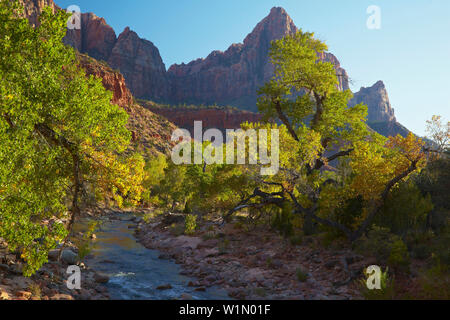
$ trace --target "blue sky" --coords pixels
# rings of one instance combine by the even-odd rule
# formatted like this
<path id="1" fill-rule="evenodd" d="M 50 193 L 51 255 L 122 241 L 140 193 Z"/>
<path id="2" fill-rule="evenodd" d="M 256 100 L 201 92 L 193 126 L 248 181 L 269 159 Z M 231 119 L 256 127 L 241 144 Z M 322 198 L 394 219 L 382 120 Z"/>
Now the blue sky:
<path id="1" fill-rule="evenodd" d="M 240 43 L 257 23 L 267 15 L 273 6 L 284 7 L 298 27 L 304 30 L 315 32 L 317 37 L 327 42 L 330 51 L 336 55 L 353 80 L 352 88 L 355 92 L 362 86 L 370 86 L 380 79 L 385 83 L 398 120 L 411 130 L 420 135 L 425 135 L 425 121 L 435 114 L 442 115 L 446 120 L 450 119 L 450 0 L 324 0 L 320 1 L 300 0 L 144 0 L 117 1 L 96 0 L 54 0 L 59 6 L 65 8 L 71 5 L 78 5 L 83 12 L 93 12 L 97 15 L 105 18 L 118 35 L 127 25 L 141 36 L 153 42 L 159 49 L 167 68 L 174 63 L 188 62 L 206 56 L 213 50 L 225 50 L 233 43 Z M 381 30 L 370 30 L 365 26 L 369 15 L 365 12 L 370 5 L 378 5 L 381 10 Z"/>

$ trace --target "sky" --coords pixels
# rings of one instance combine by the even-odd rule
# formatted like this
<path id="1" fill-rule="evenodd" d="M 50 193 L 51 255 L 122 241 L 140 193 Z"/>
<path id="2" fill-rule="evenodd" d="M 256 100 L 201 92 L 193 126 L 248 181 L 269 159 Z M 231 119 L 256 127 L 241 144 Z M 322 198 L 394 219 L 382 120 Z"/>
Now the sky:
<path id="1" fill-rule="evenodd" d="M 450 120 L 450 0 L 323 0 L 319 1 L 299 0 L 138 0 L 121 1 L 101 0 L 55 0 L 56 4 L 63 8 L 73 5 L 79 6 L 82 12 L 94 12 L 97 16 L 104 17 L 107 23 L 112 26 L 118 35 L 128 26 L 143 38 L 152 41 L 158 48 L 167 69 L 174 63 L 187 63 L 198 58 L 204 58 L 213 50 L 225 50 L 233 43 L 240 43 L 264 17 L 268 15 L 272 7 L 279 6 L 284 8 L 297 26 L 305 31 L 315 32 L 316 36 L 328 44 L 329 51 L 336 55 L 352 80 L 351 88 L 354 92 L 363 87 L 369 87 L 381 79 L 385 84 L 398 121 L 417 134 L 425 135 L 426 121 L 436 114 L 442 116 L 446 121 Z M 380 29 L 368 29 L 367 22 L 374 13 L 366 10 L 373 4 L 380 9 Z"/>

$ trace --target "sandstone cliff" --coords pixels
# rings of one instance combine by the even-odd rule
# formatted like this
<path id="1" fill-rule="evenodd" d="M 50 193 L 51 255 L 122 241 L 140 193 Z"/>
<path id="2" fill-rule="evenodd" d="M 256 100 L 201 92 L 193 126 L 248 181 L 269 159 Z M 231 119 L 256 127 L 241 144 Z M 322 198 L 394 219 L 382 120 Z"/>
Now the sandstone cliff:
<path id="1" fill-rule="evenodd" d="M 196 60 L 188 64 L 174 65 L 169 68 L 168 72 L 171 85 L 171 91 L 169 97 L 171 103 L 186 103 L 230 105 L 249 110 L 256 111 L 257 89 L 273 77 L 273 67 L 269 60 L 268 52 L 272 41 L 297 32 L 297 27 L 284 9 L 278 7 L 272 9 L 269 15 L 261 21 L 245 39 L 242 44 L 232 44 L 226 52 L 214 51 L 207 58 Z M 346 72 L 341 68 L 338 60 L 331 53 L 324 53 L 320 58 L 335 64 L 341 80 L 340 89 L 348 89 L 348 78 Z"/>
<path id="2" fill-rule="evenodd" d="M 373 122 L 392 121 L 396 121 L 394 110 L 391 106 L 386 88 L 382 81 L 377 81 L 373 86 L 368 88 L 362 87 L 359 92 L 355 93 L 353 98 L 350 103 L 351 106 L 361 103 L 365 103 L 368 107 L 368 121 Z"/>
<path id="3" fill-rule="evenodd" d="M 194 107 L 169 107 L 161 106 L 154 103 L 148 102 L 142 105 L 155 113 L 161 115 L 177 126 L 189 130 L 193 134 L 194 121 L 202 121 L 203 129 L 216 128 L 220 130 L 233 129 L 239 129 L 242 122 L 247 122 L 254 123 L 263 121 L 260 114 L 232 108 L 212 107 L 208 108 Z"/>
<path id="4" fill-rule="evenodd" d="M 362 87 L 360 91 L 354 94 L 354 98 L 350 101 L 350 105 L 353 106 L 360 103 L 365 103 L 368 107 L 368 123 L 371 128 L 381 134 L 387 136 L 395 136 L 399 134 L 405 136 L 410 132 L 404 126 L 397 122 L 394 112 L 394 110 L 391 105 L 385 84 L 381 81 L 377 81 L 373 86 L 367 88 Z"/>
<path id="5" fill-rule="evenodd" d="M 134 32 L 127 27 L 119 36 L 108 60 L 111 67 L 119 70 L 125 76 L 128 86 L 135 96 L 139 98 L 150 99 L 157 101 L 164 100 L 167 96 L 169 86 L 167 78 L 165 66 L 163 62 L 158 49 L 149 41 L 142 39 Z"/>
<path id="6" fill-rule="evenodd" d="M 256 112 L 257 89 L 273 76 L 273 66 L 269 63 L 268 53 L 271 41 L 296 32 L 297 27 L 283 8 L 273 8 L 268 16 L 260 22 L 241 44 L 233 44 L 225 52 L 214 51 L 208 57 L 185 64 L 171 66 L 167 72 L 158 50 L 151 42 L 140 38 L 136 33 L 127 28 L 117 37 L 114 31 L 104 20 L 91 13 L 84 13 L 81 17 L 81 30 L 69 30 L 64 41 L 79 51 L 97 59 L 105 61 L 113 68 L 119 70 L 125 77 L 126 85 L 136 97 L 159 102 L 205 104 L 229 105 Z M 362 102 L 368 105 L 369 112 L 368 121 L 373 128 L 384 135 L 399 133 L 405 135 L 408 131 L 396 121 L 384 84 L 380 81 L 370 88 L 361 88 L 352 101 L 352 105 Z M 226 127 L 234 128 L 239 121 L 254 121 L 259 116 L 249 113 L 230 113 L 215 109 L 209 111 L 203 110 L 181 109 L 176 111 L 172 108 L 164 110 L 160 109 L 154 110 L 163 114 L 182 126 L 187 126 L 189 120 L 201 120 L 206 121 L 207 126 Z M 52 0 L 22 0 L 25 4 L 25 11 L 31 23 L 36 24 L 37 18 L 43 7 L 48 5 L 55 10 L 59 9 Z M 319 59 L 335 64 L 339 82 L 339 90 L 349 89 L 349 78 L 336 57 L 330 53 L 323 53 Z M 117 94 L 120 90 L 112 90 Z M 120 100 L 129 98 L 123 96 Z"/>
<path id="7" fill-rule="evenodd" d="M 80 52 L 85 53 L 98 60 L 107 61 L 117 41 L 116 33 L 106 22 L 103 18 L 98 17 L 92 13 L 83 13 L 81 16 L 81 28 L 77 30 L 68 30 L 64 41 L 66 44 L 70 45 Z"/>
<path id="8" fill-rule="evenodd" d="M 163 117 L 152 112 L 136 103 L 131 93 L 127 87 L 123 75 L 113 70 L 104 63 L 102 63 L 86 55 L 79 54 L 77 56 L 81 67 L 85 69 L 86 73 L 102 79 L 102 83 L 105 88 L 113 93 L 111 103 L 116 104 L 125 109 L 129 116 L 128 128 L 132 133 L 132 149 L 137 150 L 141 150 L 151 154 L 162 153 L 168 154 L 174 144 L 170 141 L 172 133 L 176 128 L 173 124 Z"/>
<path id="9" fill-rule="evenodd" d="M 24 13 L 32 25 L 37 26 L 39 22 L 39 16 L 42 12 L 42 10 L 46 7 L 50 7 L 54 11 L 59 9 L 59 7 L 55 4 L 53 0 L 19 0 L 19 4 L 20 2 L 24 7 Z"/>

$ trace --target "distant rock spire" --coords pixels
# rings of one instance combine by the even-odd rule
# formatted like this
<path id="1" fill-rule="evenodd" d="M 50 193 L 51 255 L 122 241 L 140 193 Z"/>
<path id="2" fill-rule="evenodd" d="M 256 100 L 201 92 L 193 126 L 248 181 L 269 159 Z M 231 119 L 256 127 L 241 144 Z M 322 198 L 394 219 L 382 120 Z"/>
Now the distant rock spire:
<path id="1" fill-rule="evenodd" d="M 373 86 L 366 88 L 362 87 L 359 92 L 355 93 L 353 98 L 350 104 L 353 106 L 360 103 L 365 103 L 368 107 L 368 122 L 395 122 L 396 120 L 394 110 L 391 105 L 385 84 L 381 81 L 377 81 Z"/>

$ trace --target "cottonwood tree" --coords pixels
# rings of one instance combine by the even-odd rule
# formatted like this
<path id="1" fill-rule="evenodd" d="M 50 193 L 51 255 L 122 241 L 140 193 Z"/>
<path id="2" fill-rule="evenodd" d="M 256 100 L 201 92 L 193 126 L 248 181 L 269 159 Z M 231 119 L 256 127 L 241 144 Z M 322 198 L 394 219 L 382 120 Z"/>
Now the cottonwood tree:
<path id="1" fill-rule="evenodd" d="M 282 122 L 282 126 L 272 125 L 282 131 L 281 137 L 282 159 L 282 172 L 269 179 L 260 179 L 260 184 L 250 195 L 229 212 L 227 216 L 243 209 L 273 205 L 283 208 L 287 202 L 291 203 L 294 212 L 305 217 L 307 223 L 315 222 L 339 230 L 351 240 L 359 238 L 367 229 L 381 208 L 389 193 L 398 183 L 423 166 L 425 157 L 423 150 L 423 143 L 411 134 L 405 138 L 399 136 L 387 139 L 369 130 L 366 124 L 367 107 L 361 104 L 349 108 L 348 103 L 352 96 L 350 90 L 342 92 L 338 90 L 338 76 L 332 63 L 320 61 L 319 56 L 328 48 L 324 43 L 314 38 L 314 34 L 300 31 L 295 34 L 273 42 L 270 51 L 271 60 L 275 68 L 275 76 L 261 88 L 258 103 L 259 110 L 266 119 L 276 119 Z M 360 199 L 364 204 L 358 218 L 350 225 L 343 223 L 334 215 L 351 199 Z M 347 169 L 332 170 L 331 163 L 339 163 Z"/>
<path id="2" fill-rule="evenodd" d="M 19 251 L 26 263 L 24 274 L 30 275 L 46 262 L 48 251 L 56 246 L 58 241 L 64 241 L 81 209 L 81 204 L 88 195 L 99 195 L 112 198 L 121 204 L 124 200 L 129 202 L 138 201 L 141 190 L 139 184 L 143 177 L 143 161 L 138 155 L 126 159 L 120 156 L 127 148 L 131 136 L 125 127 L 128 118 L 124 110 L 110 103 L 112 94 L 104 89 L 99 79 L 86 76 L 84 70 L 78 68 L 74 50 L 64 45 L 62 40 L 66 32 L 67 13 L 60 11 L 53 15 L 48 8 L 42 14 L 40 24 L 37 28 L 31 27 L 26 19 L 20 18 L 22 9 L 15 1 L 0 1 L 0 237 L 7 241 L 10 251 Z"/>

